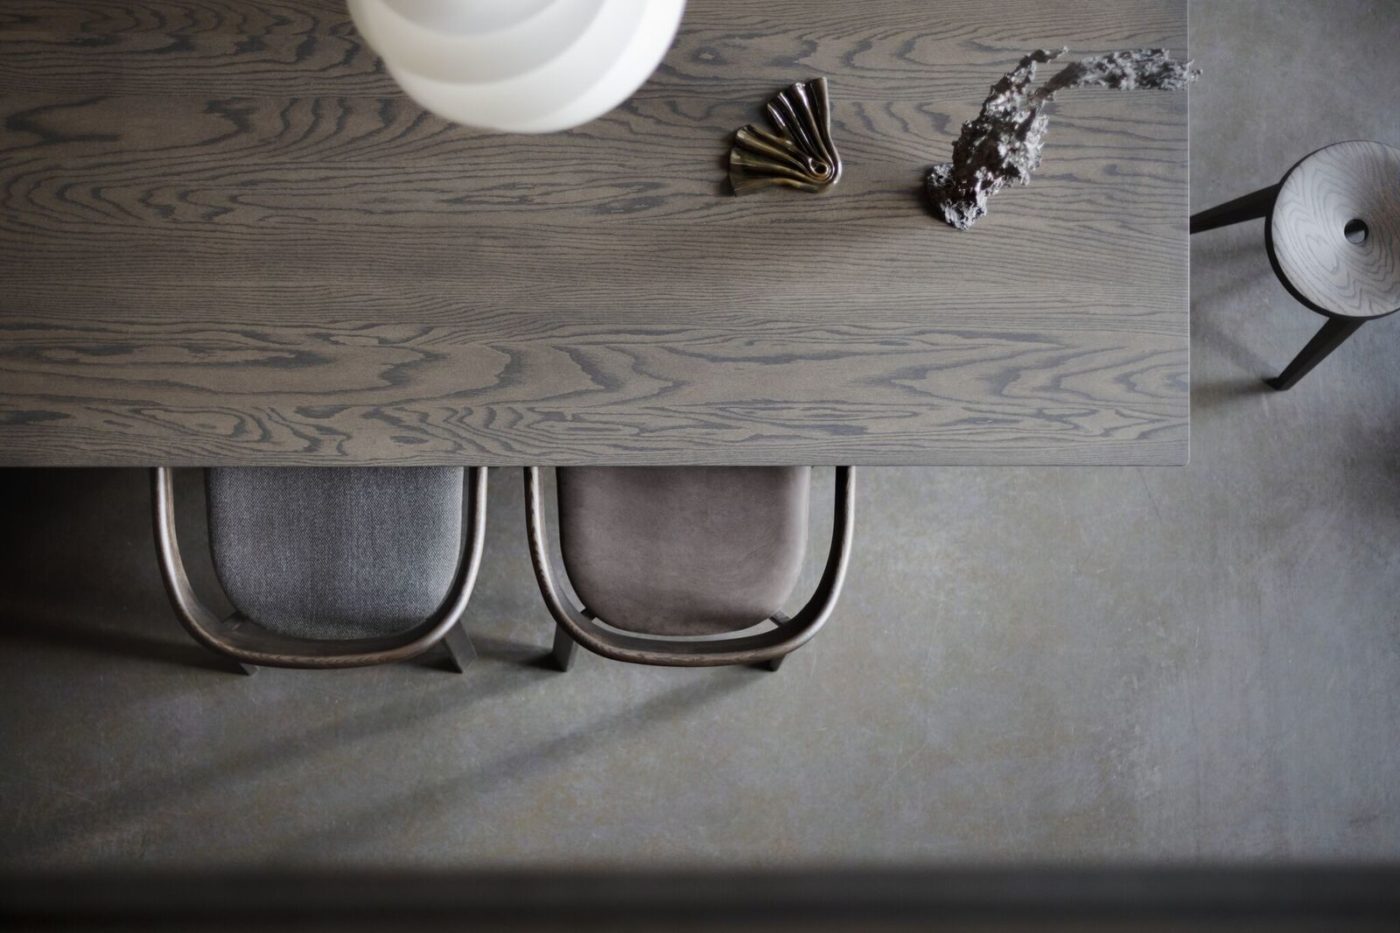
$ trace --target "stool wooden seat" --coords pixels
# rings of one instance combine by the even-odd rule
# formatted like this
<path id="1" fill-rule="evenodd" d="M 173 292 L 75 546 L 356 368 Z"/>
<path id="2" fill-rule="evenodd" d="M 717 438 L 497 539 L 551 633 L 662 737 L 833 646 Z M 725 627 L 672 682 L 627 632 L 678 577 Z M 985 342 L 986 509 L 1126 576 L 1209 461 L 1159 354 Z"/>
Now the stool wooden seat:
<path id="1" fill-rule="evenodd" d="M 1348 141 L 1322 148 L 1299 161 L 1278 184 L 1192 216 L 1190 230 L 1192 234 L 1260 217 L 1266 217 L 1266 250 L 1280 282 L 1303 305 L 1329 318 L 1316 336 L 1270 385 L 1279 390 L 1290 388 L 1366 321 L 1400 311 L 1400 150 L 1372 141 Z"/>

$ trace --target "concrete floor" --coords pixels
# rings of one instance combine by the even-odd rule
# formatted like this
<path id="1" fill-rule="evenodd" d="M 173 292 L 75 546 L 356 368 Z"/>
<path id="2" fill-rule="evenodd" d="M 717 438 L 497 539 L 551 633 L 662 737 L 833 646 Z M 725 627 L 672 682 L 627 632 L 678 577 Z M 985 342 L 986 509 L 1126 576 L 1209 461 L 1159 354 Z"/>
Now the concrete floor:
<path id="1" fill-rule="evenodd" d="M 263 671 L 250 680 L 225 673 L 176 626 L 153 562 L 145 474 L 130 471 L 10 472 L 0 476 L 0 867 L 221 866 L 777 865 L 1074 860 L 1400 858 L 1400 319 L 1371 324 L 1295 389 L 1280 395 L 1261 386 L 1321 324 L 1274 281 L 1258 222 L 1198 236 L 1193 242 L 1193 461 L 1187 469 L 868 469 L 861 477 L 858 549 L 842 609 L 823 634 L 774 675 L 747 669 L 684 671 L 625 666 L 585 655 L 567 676 L 534 665 L 552 635 L 528 569 L 518 471 L 492 477 L 489 549 L 467 622 L 484 656 L 464 677 L 445 673 L 433 661 L 347 672 Z M 1275 181 L 1293 161 L 1324 143 L 1361 136 L 1400 146 L 1400 7 L 1391 1 L 1193 4 L 1190 51 L 1207 75 L 1192 91 L 1192 203 L 1195 210 Z"/>

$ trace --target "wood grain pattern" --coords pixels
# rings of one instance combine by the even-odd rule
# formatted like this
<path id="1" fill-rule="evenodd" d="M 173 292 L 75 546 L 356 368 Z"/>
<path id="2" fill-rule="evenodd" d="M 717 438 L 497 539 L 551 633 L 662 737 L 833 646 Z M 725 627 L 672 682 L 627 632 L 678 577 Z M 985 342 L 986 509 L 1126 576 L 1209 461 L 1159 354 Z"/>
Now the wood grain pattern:
<path id="1" fill-rule="evenodd" d="M 1028 48 L 1066 44 L 1083 53 L 1146 45 L 1185 49 L 1184 2 L 982 2 L 693 2 L 666 63 L 632 101 L 592 125 L 545 137 L 496 136 L 443 123 L 400 95 L 356 37 L 338 0 L 11 0 L 0 8 L 0 277 L 0 464 L 649 463 L 1181 463 L 1188 451 L 1186 94 L 1086 92 L 1058 108 L 1043 171 L 968 234 L 936 224 L 919 200 L 922 171 L 943 157 L 991 83 Z M 724 192 L 724 161 L 732 136 L 780 86 L 821 73 L 832 81 L 835 135 L 847 166 L 840 185 L 820 198 L 782 191 L 737 200 Z"/>
<path id="2" fill-rule="evenodd" d="M 1400 150 L 1370 141 L 1350 141 L 1327 146 L 1304 159 L 1283 179 L 1271 213 L 1269 247 L 1285 283 L 1309 306 L 1334 317 L 1366 319 L 1388 315 L 1400 308 Z"/>

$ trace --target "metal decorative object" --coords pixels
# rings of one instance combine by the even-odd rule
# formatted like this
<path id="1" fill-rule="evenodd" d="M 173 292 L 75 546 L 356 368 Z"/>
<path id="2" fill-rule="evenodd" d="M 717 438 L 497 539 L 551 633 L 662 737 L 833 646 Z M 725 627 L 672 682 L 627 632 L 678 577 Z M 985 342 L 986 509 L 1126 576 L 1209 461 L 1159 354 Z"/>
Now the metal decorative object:
<path id="1" fill-rule="evenodd" d="M 734 195 L 747 195 L 774 185 L 813 192 L 823 191 L 838 182 L 842 169 L 839 153 L 831 139 L 829 94 L 827 80 L 820 76 L 812 81 L 795 83 L 768 102 L 766 111 L 775 133 L 748 124 L 737 131 L 729 160 L 729 176 Z"/>
<path id="2" fill-rule="evenodd" d="M 1032 51 L 993 87 L 977 119 L 965 123 L 953 149 L 953 162 L 933 166 L 926 178 L 926 191 L 935 209 L 949 225 L 965 231 L 987 212 L 988 198 L 1009 183 L 1028 184 L 1033 171 L 1039 167 L 1049 121 L 1045 109 L 1058 91 L 1072 88 L 1101 87 L 1128 90 L 1137 89 L 1180 90 L 1199 75 L 1190 65 L 1172 60 L 1167 49 L 1124 50 L 1071 63 L 1037 89 L 1031 90 L 1037 65 L 1053 62 L 1068 49 Z"/>

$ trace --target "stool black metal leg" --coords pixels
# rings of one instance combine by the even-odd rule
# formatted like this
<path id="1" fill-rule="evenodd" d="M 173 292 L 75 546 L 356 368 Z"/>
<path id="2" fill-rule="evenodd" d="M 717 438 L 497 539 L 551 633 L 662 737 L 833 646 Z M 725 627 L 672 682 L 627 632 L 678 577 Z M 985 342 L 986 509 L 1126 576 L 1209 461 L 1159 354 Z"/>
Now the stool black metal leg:
<path id="1" fill-rule="evenodd" d="M 1275 201 L 1280 185 L 1276 184 L 1271 186 L 1195 214 L 1191 216 L 1189 230 L 1191 234 L 1234 224 L 1248 220 L 1266 216 Z"/>
<path id="2" fill-rule="evenodd" d="M 1336 318 L 1329 318 L 1316 335 L 1278 377 L 1268 380 L 1268 384 L 1276 390 L 1285 390 L 1291 387 L 1356 331 L 1364 321 L 1356 319 Z"/>

